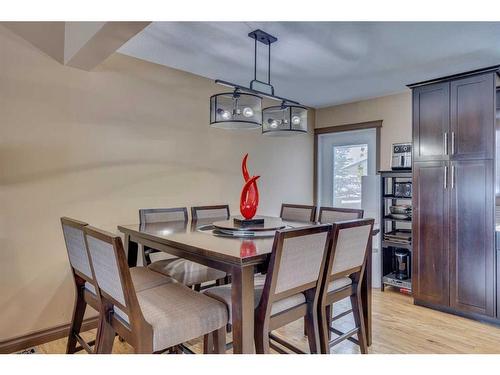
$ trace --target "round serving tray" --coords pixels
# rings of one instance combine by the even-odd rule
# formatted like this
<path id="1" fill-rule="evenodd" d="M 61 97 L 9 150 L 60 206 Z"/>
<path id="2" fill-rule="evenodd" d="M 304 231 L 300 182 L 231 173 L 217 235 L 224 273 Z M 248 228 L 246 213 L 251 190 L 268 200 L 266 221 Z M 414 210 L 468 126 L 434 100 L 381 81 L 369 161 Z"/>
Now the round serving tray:
<path id="1" fill-rule="evenodd" d="M 212 224 L 215 228 L 215 229 L 226 232 L 263 232 L 274 231 L 285 228 L 286 226 L 280 218 L 259 216 L 261 217 L 255 217 L 264 219 L 264 224 L 250 225 L 240 226 L 234 223 L 233 217 L 232 219 L 221 221 L 217 221 Z"/>

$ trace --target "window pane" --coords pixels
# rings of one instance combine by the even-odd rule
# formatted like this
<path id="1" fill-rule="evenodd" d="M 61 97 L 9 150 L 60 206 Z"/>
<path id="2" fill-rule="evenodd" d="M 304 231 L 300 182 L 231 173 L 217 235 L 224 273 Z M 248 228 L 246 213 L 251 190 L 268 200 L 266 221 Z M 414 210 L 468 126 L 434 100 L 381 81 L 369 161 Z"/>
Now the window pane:
<path id="1" fill-rule="evenodd" d="M 361 208 L 361 177 L 367 175 L 368 163 L 367 164 L 368 144 L 359 144 L 357 145 L 333 146 L 333 205 L 336 207 L 357 208 Z"/>

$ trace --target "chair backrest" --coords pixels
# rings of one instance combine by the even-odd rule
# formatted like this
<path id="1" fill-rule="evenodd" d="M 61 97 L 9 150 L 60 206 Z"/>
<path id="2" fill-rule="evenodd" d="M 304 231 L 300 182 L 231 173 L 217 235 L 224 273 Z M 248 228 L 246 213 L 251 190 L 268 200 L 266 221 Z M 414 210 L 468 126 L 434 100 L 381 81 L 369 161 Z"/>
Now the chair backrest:
<path id="1" fill-rule="evenodd" d="M 359 278 L 363 272 L 368 254 L 369 254 L 373 227 L 374 219 L 358 219 L 356 220 L 334 223 L 333 228 L 332 251 L 326 271 L 330 281 L 334 279 L 347 276 L 351 276 L 355 274 Z"/>
<path id="2" fill-rule="evenodd" d="M 283 220 L 303 222 L 314 222 L 316 215 L 316 207 L 307 205 L 286 204 L 282 204 L 281 209 L 280 216 Z"/>
<path id="3" fill-rule="evenodd" d="M 259 306 L 260 310 L 270 314 L 272 303 L 295 294 L 314 289 L 317 297 L 328 257 L 331 241 L 331 224 L 281 230 L 276 232 L 263 293 Z"/>
<path id="4" fill-rule="evenodd" d="M 93 278 L 91 268 L 84 237 L 84 228 L 89 224 L 77 220 L 65 217 L 61 217 L 61 223 L 64 237 L 70 263 L 74 274 L 89 282 L 93 283 Z"/>
<path id="5" fill-rule="evenodd" d="M 132 311 L 140 311 L 130 273 L 127 263 L 121 237 L 87 225 L 84 230 L 92 270 L 101 300 L 107 305 L 113 306 L 114 313 L 129 325 Z"/>
<path id="6" fill-rule="evenodd" d="M 180 207 L 176 208 L 165 208 L 143 209 L 139 209 L 139 214 L 140 224 L 155 223 L 165 222 L 180 221 L 188 221 L 188 213 L 186 207 Z"/>
<path id="7" fill-rule="evenodd" d="M 229 219 L 230 215 L 229 205 L 213 205 L 211 206 L 199 206 L 191 207 L 191 212 L 192 220 L 205 219 Z"/>
<path id="8" fill-rule="evenodd" d="M 354 220 L 363 218 L 364 212 L 362 209 L 341 208 L 329 207 L 320 207 L 318 222 L 323 223 L 333 223 L 341 221 Z"/>

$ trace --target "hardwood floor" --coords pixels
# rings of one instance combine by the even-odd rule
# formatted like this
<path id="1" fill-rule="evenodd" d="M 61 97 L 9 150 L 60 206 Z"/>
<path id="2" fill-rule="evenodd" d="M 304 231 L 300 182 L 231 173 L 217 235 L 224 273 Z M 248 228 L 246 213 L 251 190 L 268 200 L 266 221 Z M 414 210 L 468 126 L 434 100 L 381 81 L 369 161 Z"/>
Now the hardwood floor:
<path id="1" fill-rule="evenodd" d="M 442 353 L 495 353 L 500 354 L 500 327 L 478 322 L 425 308 L 413 305 L 412 298 L 387 289 L 386 292 L 374 291 L 373 296 L 373 344 L 369 349 L 370 353 L 390 354 L 419 353 L 423 354 Z M 304 350 L 307 350 L 307 339 L 303 335 L 303 321 L 298 321 L 278 330 L 277 334 L 285 337 Z M 38 346 L 36 350 L 40 353 L 65 353 L 66 339 L 61 339 Z M 349 341 L 345 341 L 332 349 L 332 353 L 359 353 L 358 347 Z M 334 326 L 341 330 L 347 330 L 354 324 L 350 315 L 336 321 Z M 133 353 L 132 347 L 116 339 L 113 353 Z M 198 353 L 202 351 L 202 341 L 197 339 L 190 342 L 188 346 L 194 351 Z M 336 314 L 349 307 L 348 299 L 335 304 L 334 313 Z M 84 335 L 89 339 L 94 335 L 90 332 Z"/>

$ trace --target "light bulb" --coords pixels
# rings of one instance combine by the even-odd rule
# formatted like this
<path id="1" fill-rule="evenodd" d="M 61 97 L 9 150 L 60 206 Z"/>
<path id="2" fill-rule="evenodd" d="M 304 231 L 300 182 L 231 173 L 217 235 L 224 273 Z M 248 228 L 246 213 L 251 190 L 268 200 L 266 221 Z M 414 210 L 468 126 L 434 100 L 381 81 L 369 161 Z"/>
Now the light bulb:
<path id="1" fill-rule="evenodd" d="M 221 108 L 220 108 L 218 109 L 217 110 L 217 114 L 223 118 L 221 119 L 228 120 L 231 118 L 231 113 L 228 111 Z"/>
<path id="2" fill-rule="evenodd" d="M 268 122 L 270 126 L 270 128 L 276 129 L 278 126 L 278 122 L 275 120 L 271 118 L 270 119 L 269 117 Z"/>
<path id="3" fill-rule="evenodd" d="M 254 115 L 254 111 L 249 107 L 245 107 L 243 110 L 243 116 L 248 118 L 253 116 Z"/>
<path id="4" fill-rule="evenodd" d="M 293 116 L 292 119 L 292 124 L 297 125 L 299 125 L 301 121 L 300 117 L 298 116 Z"/>

